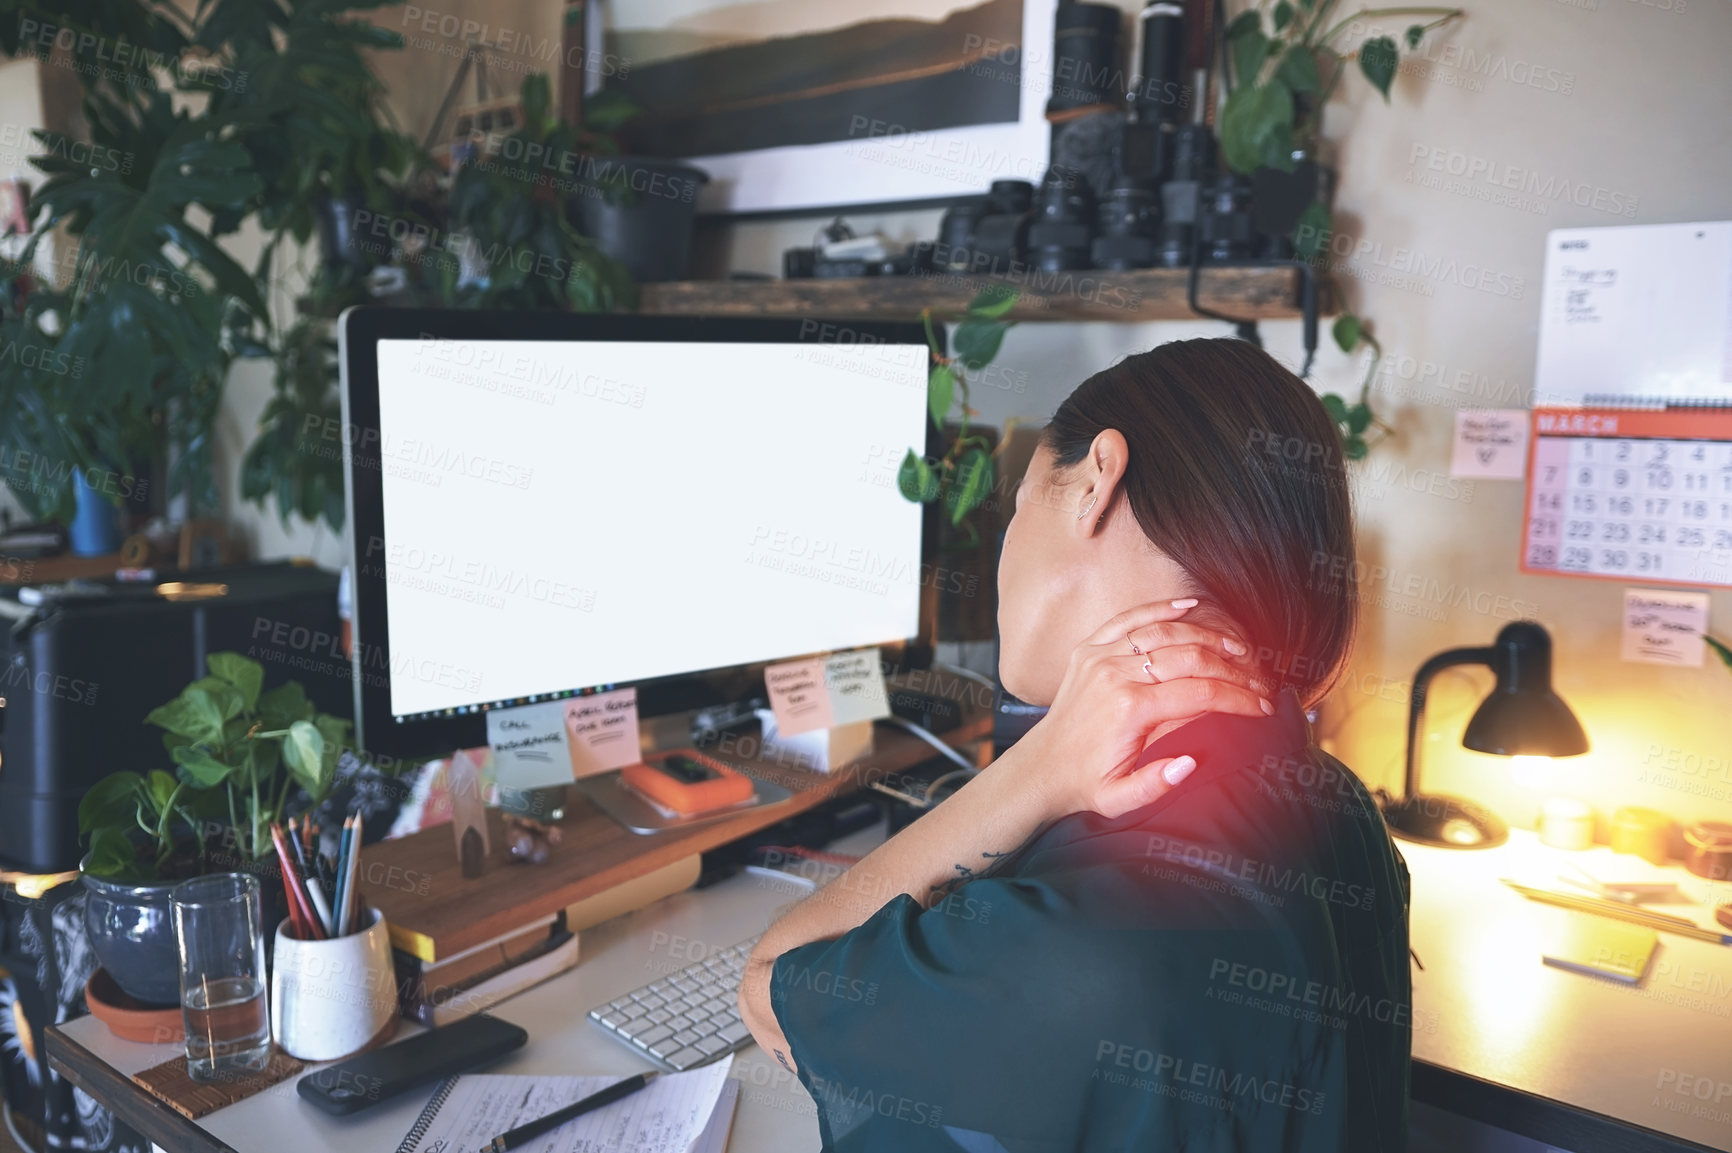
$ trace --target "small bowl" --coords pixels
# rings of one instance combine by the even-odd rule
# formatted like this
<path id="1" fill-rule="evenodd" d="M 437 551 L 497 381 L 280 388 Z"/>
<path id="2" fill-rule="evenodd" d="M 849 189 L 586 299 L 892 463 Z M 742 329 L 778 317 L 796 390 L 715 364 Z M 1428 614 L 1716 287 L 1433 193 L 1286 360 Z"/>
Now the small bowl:
<path id="1" fill-rule="evenodd" d="M 149 1044 L 181 1044 L 184 1040 L 184 1022 L 181 1008 L 177 1006 L 165 1008 L 145 1006 L 122 991 L 105 969 L 98 967 L 88 979 L 84 990 L 86 1002 L 92 1015 L 105 1024 L 114 1035 L 124 1040 Z"/>

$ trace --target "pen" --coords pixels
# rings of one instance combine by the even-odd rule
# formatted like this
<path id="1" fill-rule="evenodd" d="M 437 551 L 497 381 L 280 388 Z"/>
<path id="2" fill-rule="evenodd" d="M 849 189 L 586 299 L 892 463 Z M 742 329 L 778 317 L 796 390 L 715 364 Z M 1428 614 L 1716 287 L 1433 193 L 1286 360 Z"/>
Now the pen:
<path id="1" fill-rule="evenodd" d="M 1530 887 L 1504 877 L 1503 883 L 1529 899 L 1539 902 L 1596 914 L 1721 945 L 1732 944 L 1732 935 L 1705 928 L 1686 918 L 1659 913 L 1613 900 L 1580 896 Z"/>
<path id="2" fill-rule="evenodd" d="M 480 1153 L 503 1153 L 517 1148 L 581 1115 L 599 1108 L 638 1091 L 659 1075 L 655 1070 L 629 1077 L 581 1100 L 534 1121 L 513 1128 L 482 1147 Z"/>

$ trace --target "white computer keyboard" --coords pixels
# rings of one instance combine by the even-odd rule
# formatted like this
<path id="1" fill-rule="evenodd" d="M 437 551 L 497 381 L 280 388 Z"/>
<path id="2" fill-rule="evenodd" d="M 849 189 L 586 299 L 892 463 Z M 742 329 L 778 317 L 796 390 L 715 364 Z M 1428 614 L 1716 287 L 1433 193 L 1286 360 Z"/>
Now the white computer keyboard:
<path id="1" fill-rule="evenodd" d="M 674 1073 L 699 1066 L 748 1045 L 753 1038 L 737 1014 L 737 998 L 745 963 L 756 940 L 756 936 L 589 1011 L 588 1017 L 661 1067 Z"/>

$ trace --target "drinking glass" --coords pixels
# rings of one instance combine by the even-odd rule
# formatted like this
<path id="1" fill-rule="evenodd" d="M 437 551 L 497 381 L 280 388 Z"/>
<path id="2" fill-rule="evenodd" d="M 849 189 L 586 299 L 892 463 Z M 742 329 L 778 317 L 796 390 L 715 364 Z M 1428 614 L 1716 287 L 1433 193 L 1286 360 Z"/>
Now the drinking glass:
<path id="1" fill-rule="evenodd" d="M 196 1081 L 215 1081 L 229 1076 L 262 1070 L 269 1061 L 270 1039 L 259 879 L 240 872 L 203 876 L 177 885 L 170 896 L 180 964 L 180 982 L 189 1076 Z"/>

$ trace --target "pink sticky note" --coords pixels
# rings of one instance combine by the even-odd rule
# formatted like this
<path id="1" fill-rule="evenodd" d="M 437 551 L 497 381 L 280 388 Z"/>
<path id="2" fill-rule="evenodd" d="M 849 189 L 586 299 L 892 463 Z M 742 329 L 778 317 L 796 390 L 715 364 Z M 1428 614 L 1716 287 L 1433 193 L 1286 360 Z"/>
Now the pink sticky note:
<path id="1" fill-rule="evenodd" d="M 1461 410 L 1456 413 L 1454 443 L 1450 473 L 1452 477 L 1495 479 L 1521 479 L 1525 474 L 1528 427 L 1527 410 Z"/>
<path id="2" fill-rule="evenodd" d="M 826 662 L 820 658 L 771 665 L 765 669 L 766 687 L 779 734 L 789 736 L 830 727 L 833 722 L 832 707 L 825 672 Z"/>
<path id="3" fill-rule="evenodd" d="M 629 688 L 611 692 L 572 698 L 565 701 L 565 723 L 573 777 L 582 778 L 641 761 L 636 689 Z"/>

